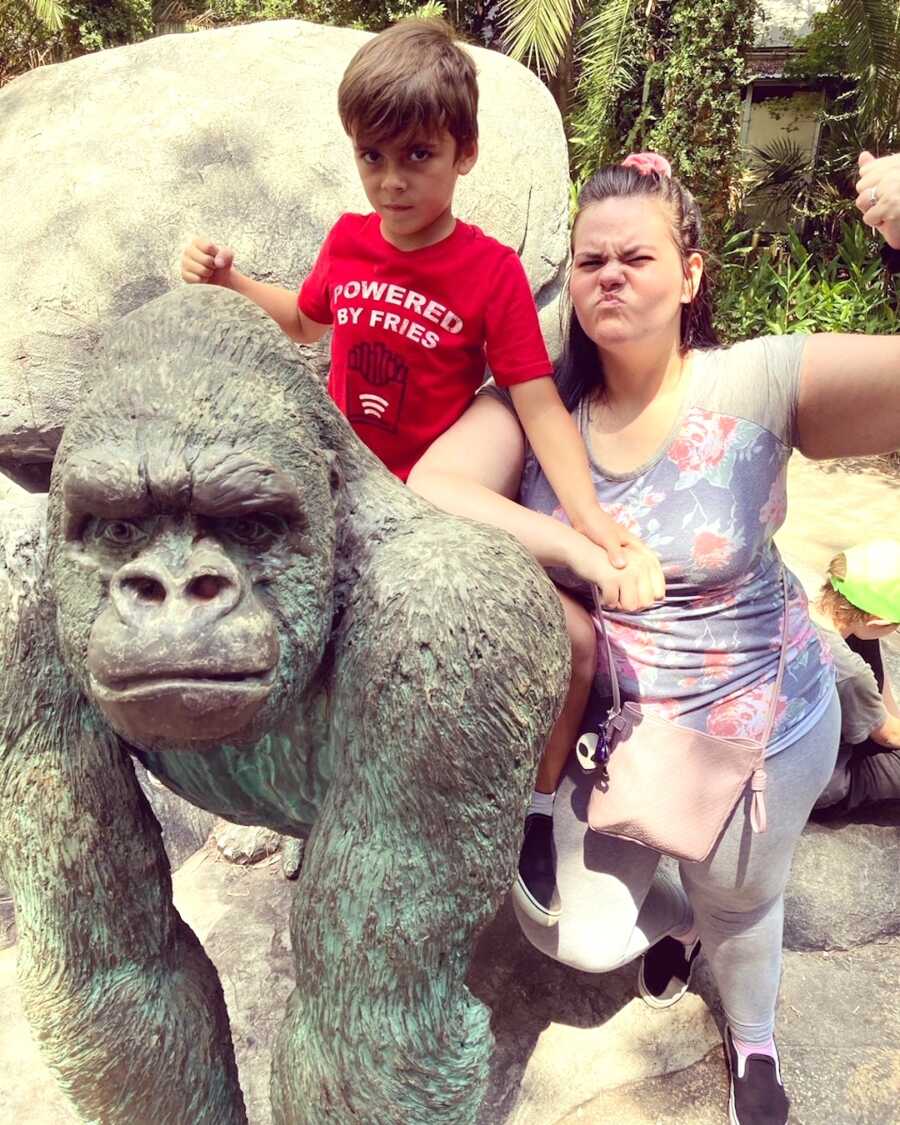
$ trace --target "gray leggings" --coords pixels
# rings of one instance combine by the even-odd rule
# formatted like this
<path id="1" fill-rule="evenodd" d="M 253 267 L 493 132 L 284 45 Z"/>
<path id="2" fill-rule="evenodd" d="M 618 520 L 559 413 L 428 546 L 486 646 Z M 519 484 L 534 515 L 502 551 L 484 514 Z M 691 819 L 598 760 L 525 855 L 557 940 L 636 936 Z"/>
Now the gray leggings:
<path id="1" fill-rule="evenodd" d="M 680 863 L 681 884 L 658 868 L 660 853 L 624 840 L 591 832 L 586 827 L 586 807 L 593 781 L 572 760 L 561 782 L 554 807 L 554 837 L 562 914 L 556 927 L 538 927 L 520 914 L 518 919 L 528 940 L 548 956 L 583 971 L 606 972 L 627 963 L 665 935 L 686 930 L 694 918 L 731 1027 L 736 1036 L 752 1043 L 763 1043 L 773 1034 L 775 1006 L 781 970 L 784 891 L 797 841 L 815 801 L 832 774 L 841 724 L 837 694 L 813 730 L 766 762 L 768 832 L 752 835 L 749 818 L 749 797 L 736 808 L 711 856 L 704 862 Z"/>

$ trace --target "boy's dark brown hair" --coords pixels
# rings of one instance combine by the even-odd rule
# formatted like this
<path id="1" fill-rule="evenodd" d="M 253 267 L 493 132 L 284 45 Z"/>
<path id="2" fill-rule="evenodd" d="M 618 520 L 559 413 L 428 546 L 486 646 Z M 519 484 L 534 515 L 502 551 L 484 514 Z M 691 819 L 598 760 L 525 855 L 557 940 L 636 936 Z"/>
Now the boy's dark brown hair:
<path id="1" fill-rule="evenodd" d="M 443 19 L 406 19 L 375 36 L 358 51 L 349 64 L 339 87 L 338 106 L 342 124 L 347 134 L 373 141 L 426 139 L 445 127 L 455 140 L 458 154 L 477 140 L 478 91 L 475 67 L 471 58 L 455 40 L 452 28 Z"/>
<path id="2" fill-rule="evenodd" d="M 868 623 L 872 619 L 873 615 L 857 607 L 831 585 L 830 578 L 845 579 L 847 574 L 847 563 L 844 553 L 839 553 L 829 563 L 826 580 L 823 585 L 820 597 L 820 605 L 824 612 L 841 628 L 850 628 Z"/>

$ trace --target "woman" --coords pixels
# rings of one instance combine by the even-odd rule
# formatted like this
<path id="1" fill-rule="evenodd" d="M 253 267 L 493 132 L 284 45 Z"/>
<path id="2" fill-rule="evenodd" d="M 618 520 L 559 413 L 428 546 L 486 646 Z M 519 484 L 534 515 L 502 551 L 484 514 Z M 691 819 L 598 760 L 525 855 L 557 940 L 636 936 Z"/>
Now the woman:
<path id="1" fill-rule="evenodd" d="M 601 169 L 582 191 L 573 231 L 569 335 L 558 373 L 559 388 L 589 448 L 598 500 L 661 558 L 668 583 L 664 600 L 653 605 L 645 561 L 635 551 L 633 578 L 611 574 L 602 552 L 562 522 L 558 505 L 503 394 L 488 389 L 415 467 L 409 483 L 439 506 L 510 530 L 545 565 L 570 592 L 563 595 L 577 672 L 553 739 L 568 752 L 580 720 L 593 659 L 586 579 L 600 585 L 624 697 L 679 723 L 725 737 L 760 734 L 771 702 L 786 614 L 787 664 L 767 753 L 769 831 L 751 833 L 748 800 L 740 800 L 710 856 L 703 863 L 681 863 L 681 887 L 658 871 L 659 854 L 625 840 L 589 832 L 584 814 L 593 779 L 569 761 L 554 807 L 553 830 L 561 911 L 551 928 L 518 911 L 525 934 L 543 952 L 579 969 L 605 972 L 643 954 L 641 992 L 661 1006 L 683 994 L 700 937 L 728 1018 L 724 1041 L 731 1077 L 730 1120 L 741 1125 L 785 1122 L 788 1108 L 772 1032 L 782 953 L 783 894 L 796 842 L 815 800 L 831 774 L 838 744 L 839 712 L 831 671 L 825 669 L 799 584 L 788 574 L 786 608 L 773 536 L 785 517 L 785 468 L 792 446 L 815 458 L 876 453 L 900 446 L 900 341 L 884 337 L 822 336 L 767 337 L 720 349 L 712 325 L 697 206 L 660 158 L 647 153 L 624 167 Z M 858 205 L 892 245 L 900 245 L 900 156 L 877 161 L 862 154 Z"/>

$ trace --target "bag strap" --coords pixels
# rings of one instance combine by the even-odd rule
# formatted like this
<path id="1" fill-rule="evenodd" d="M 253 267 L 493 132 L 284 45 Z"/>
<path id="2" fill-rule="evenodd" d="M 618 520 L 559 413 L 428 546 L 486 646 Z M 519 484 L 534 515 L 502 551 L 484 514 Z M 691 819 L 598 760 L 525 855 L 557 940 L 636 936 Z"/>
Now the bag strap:
<path id="1" fill-rule="evenodd" d="M 768 829 L 764 794 L 768 777 L 762 765 L 765 748 L 768 743 L 775 721 L 785 668 L 788 643 L 789 614 L 787 573 L 782 563 L 780 572 L 784 607 L 779 661 L 763 737 L 760 744 L 760 764 L 754 769 L 751 779 L 751 825 L 754 832 L 764 832 Z M 605 649 L 613 700 L 601 733 L 603 741 L 602 753 L 604 762 L 608 756 L 611 728 L 620 729 L 621 721 L 617 722 L 622 711 L 621 694 L 603 609 L 598 589 L 595 584 L 591 584 L 592 597 Z"/>

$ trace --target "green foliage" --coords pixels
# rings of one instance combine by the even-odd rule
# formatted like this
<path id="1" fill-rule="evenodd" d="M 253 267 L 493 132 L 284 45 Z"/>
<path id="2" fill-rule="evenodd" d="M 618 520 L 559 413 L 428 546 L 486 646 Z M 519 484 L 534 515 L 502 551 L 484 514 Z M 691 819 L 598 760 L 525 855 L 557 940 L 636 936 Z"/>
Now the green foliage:
<path id="1" fill-rule="evenodd" d="M 857 132 L 855 113 L 839 114 L 831 113 L 823 127 L 815 162 L 792 141 L 786 138 L 778 139 L 764 147 L 754 149 L 755 166 L 749 179 L 746 200 L 747 205 L 762 204 L 767 214 L 793 226 L 805 240 L 836 244 L 842 237 L 843 225 L 857 215 L 854 204 L 857 173 L 856 156 L 867 144 Z"/>
<path id="2" fill-rule="evenodd" d="M 825 76 L 847 75 L 851 70 L 847 55 L 847 32 L 843 15 L 838 8 L 833 6 L 822 12 L 814 14 L 810 22 L 810 32 L 796 41 L 793 46 L 793 53 L 786 63 L 784 72 L 787 77 L 802 80 L 816 81 Z"/>
<path id="3" fill-rule="evenodd" d="M 153 13 L 151 0 L 66 0 L 63 7 L 64 17 L 64 33 L 66 37 L 66 52 L 67 56 L 123 45 L 149 38 L 153 32 Z"/>
<path id="4" fill-rule="evenodd" d="M 295 17 L 335 26 L 352 27 L 372 31 L 380 31 L 399 20 L 419 14 L 419 10 L 423 5 L 423 0 L 378 0 L 370 4 L 363 0 L 297 0 Z M 426 6 L 432 8 L 440 5 L 431 4 Z M 423 14 L 438 14 L 432 11 Z"/>
<path id="5" fill-rule="evenodd" d="M 195 18 L 193 22 L 205 26 L 222 26 L 281 19 L 304 18 L 303 6 L 300 0 L 194 0 L 189 11 Z"/>
<path id="6" fill-rule="evenodd" d="M 724 340 L 731 342 L 763 334 L 827 332 L 852 332 L 889 335 L 900 331 L 900 321 L 887 274 L 879 259 L 880 240 L 874 242 L 861 221 L 844 225 L 839 242 L 831 251 L 806 247 L 794 231 L 776 239 L 769 245 L 754 249 L 751 232 L 740 231 L 727 238 L 720 255 L 720 268 L 717 286 L 717 326 Z"/>
<path id="7" fill-rule="evenodd" d="M 823 77 L 841 76 L 845 81 L 841 89 L 845 93 L 836 105 L 829 103 L 822 121 L 827 129 L 832 122 L 832 114 L 841 120 L 851 115 L 857 133 L 866 140 L 867 147 L 889 151 L 900 145 L 900 4 L 895 0 L 832 0 L 831 6 L 812 18 L 810 34 L 796 41 L 794 55 L 786 69 L 788 76 L 820 82 Z"/>
<path id="8" fill-rule="evenodd" d="M 91 51 L 122 45 L 147 38 L 153 31 L 153 0 L 0 0 L 0 85 L 40 63 L 62 61 Z"/>
<path id="9" fill-rule="evenodd" d="M 840 0 L 840 7 L 848 33 L 847 55 L 852 73 L 858 76 L 858 111 L 861 119 L 875 136 L 887 134 L 896 139 L 900 117 L 900 6 L 896 0 Z"/>
<path id="10" fill-rule="evenodd" d="M 597 156 L 608 149 L 615 132 L 617 108 L 624 97 L 641 84 L 641 61 L 639 25 L 633 18 L 633 0 L 606 0 L 599 9 L 590 14 L 583 27 L 578 52 L 580 71 L 577 90 L 577 103 L 569 122 L 569 136 L 572 167 L 576 174 L 583 176 L 597 166 Z"/>
<path id="11" fill-rule="evenodd" d="M 63 23 L 63 6 L 60 0 L 28 0 L 28 5 L 38 19 L 49 31 L 53 32 L 61 30 Z"/>
<path id="12" fill-rule="evenodd" d="M 752 42 L 756 0 L 681 0 L 675 5 L 671 19 L 675 39 L 664 60 L 662 113 L 647 134 L 647 148 L 667 154 L 677 175 L 685 180 L 700 201 L 710 231 L 716 230 L 733 211 L 736 202 L 734 190 L 740 167 L 739 136 L 745 72 L 743 59 Z"/>
<path id="13" fill-rule="evenodd" d="M 540 74 L 553 76 L 568 51 L 575 28 L 576 8 L 581 6 L 578 0 L 501 0 L 501 8 L 506 25 L 505 44 L 508 55 L 534 68 Z"/>
<path id="14" fill-rule="evenodd" d="M 32 6 L 19 0 L 0 0 L 0 86 L 19 74 L 47 60 L 52 55 L 52 45 L 56 37 L 46 24 L 36 13 Z"/>

